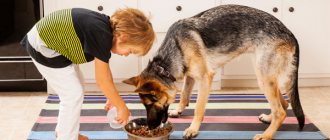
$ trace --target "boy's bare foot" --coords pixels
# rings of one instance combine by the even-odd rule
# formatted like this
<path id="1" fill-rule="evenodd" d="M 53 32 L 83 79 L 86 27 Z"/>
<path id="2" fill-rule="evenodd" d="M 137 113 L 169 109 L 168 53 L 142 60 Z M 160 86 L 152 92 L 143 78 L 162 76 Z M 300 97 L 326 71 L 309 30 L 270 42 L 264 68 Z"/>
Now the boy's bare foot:
<path id="1" fill-rule="evenodd" d="M 89 138 L 87 136 L 80 134 L 79 133 L 78 140 L 89 140 Z"/>

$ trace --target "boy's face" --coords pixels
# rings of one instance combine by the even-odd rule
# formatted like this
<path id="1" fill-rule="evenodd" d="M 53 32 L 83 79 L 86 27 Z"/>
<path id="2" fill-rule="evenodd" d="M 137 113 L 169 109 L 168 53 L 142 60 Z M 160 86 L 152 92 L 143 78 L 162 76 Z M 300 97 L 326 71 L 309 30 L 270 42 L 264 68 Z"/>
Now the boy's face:
<path id="1" fill-rule="evenodd" d="M 139 54 L 141 54 L 141 50 L 138 50 L 139 46 L 129 45 L 125 41 L 125 36 L 121 35 L 116 35 L 113 39 L 113 45 L 111 50 L 113 54 L 114 53 L 122 56 L 127 56 L 131 54 L 141 55 Z"/>
<path id="2" fill-rule="evenodd" d="M 127 56 L 131 54 L 132 53 L 132 49 L 129 47 L 120 46 L 116 45 L 117 46 L 113 46 L 111 50 L 113 54 L 114 53 L 122 56 Z"/>
<path id="3" fill-rule="evenodd" d="M 113 39 L 113 45 L 111 50 L 113 54 L 114 53 L 122 56 L 127 56 L 132 53 L 131 47 L 126 46 L 125 43 L 125 37 L 122 35 L 120 35 L 116 34 Z"/>

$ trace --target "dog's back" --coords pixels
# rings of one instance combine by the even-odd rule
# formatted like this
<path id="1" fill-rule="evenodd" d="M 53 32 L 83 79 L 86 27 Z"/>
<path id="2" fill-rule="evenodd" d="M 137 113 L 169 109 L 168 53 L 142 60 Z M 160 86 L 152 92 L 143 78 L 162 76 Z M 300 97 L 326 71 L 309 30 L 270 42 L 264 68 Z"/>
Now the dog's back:
<path id="1" fill-rule="evenodd" d="M 291 98 L 293 109 L 299 121 L 300 127 L 304 125 L 304 118 L 299 99 L 298 92 L 298 77 L 299 55 L 299 48 L 298 43 L 294 35 L 285 26 L 280 20 L 270 14 L 260 10 L 249 7 L 237 5 L 222 5 L 202 12 L 192 17 L 180 20 L 173 24 L 168 31 L 164 43 L 175 42 L 180 45 L 182 50 L 192 50 L 203 58 L 211 69 L 215 69 L 222 66 L 239 55 L 248 51 L 255 55 L 255 68 L 258 79 L 259 85 L 262 88 L 269 83 L 274 90 L 279 90 L 282 94 L 287 93 Z M 163 44 L 160 50 L 170 50 L 166 47 L 175 47 L 176 45 L 169 45 Z"/>
<path id="2" fill-rule="evenodd" d="M 223 5 L 208 10 L 200 13 L 190 18 L 184 19 L 176 23 L 179 24 L 187 24 L 183 26 L 191 26 L 190 29 L 196 30 L 201 36 L 206 47 L 208 48 L 221 47 L 220 52 L 223 53 L 229 53 L 234 51 L 240 47 L 244 47 L 244 43 L 258 43 L 258 41 L 264 41 L 265 38 L 274 39 L 281 39 L 288 42 L 292 43 L 296 42 L 292 33 L 276 18 L 270 14 L 253 8 L 244 6 L 236 5 Z"/>

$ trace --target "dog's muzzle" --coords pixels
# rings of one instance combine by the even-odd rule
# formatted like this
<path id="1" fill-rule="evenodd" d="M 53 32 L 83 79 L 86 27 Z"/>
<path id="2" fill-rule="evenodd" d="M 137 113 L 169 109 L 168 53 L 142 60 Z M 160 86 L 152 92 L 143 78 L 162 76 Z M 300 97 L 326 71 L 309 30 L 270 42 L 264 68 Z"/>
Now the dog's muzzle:
<path id="1" fill-rule="evenodd" d="M 156 108 L 152 107 L 148 109 L 147 110 L 147 122 L 149 129 L 153 129 L 157 127 L 162 123 L 163 123 L 167 122 L 168 116 L 168 105 L 167 107 L 163 107 L 165 108 L 161 110 L 157 110 Z"/>

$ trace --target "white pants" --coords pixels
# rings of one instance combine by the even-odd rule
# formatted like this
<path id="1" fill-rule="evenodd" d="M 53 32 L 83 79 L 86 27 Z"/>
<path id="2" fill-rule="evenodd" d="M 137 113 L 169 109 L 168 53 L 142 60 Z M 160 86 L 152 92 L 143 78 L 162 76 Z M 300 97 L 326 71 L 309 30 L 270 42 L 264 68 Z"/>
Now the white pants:
<path id="1" fill-rule="evenodd" d="M 77 72 L 77 69 L 75 65 L 70 65 L 64 68 L 52 68 L 44 66 L 33 60 L 34 63 L 39 71 L 45 78 L 48 84 L 58 95 L 60 99 L 60 103 L 59 112 L 56 129 L 57 135 L 57 140 L 77 140 L 80 126 L 79 121 L 81 108 L 83 101 L 83 88 Z"/>

